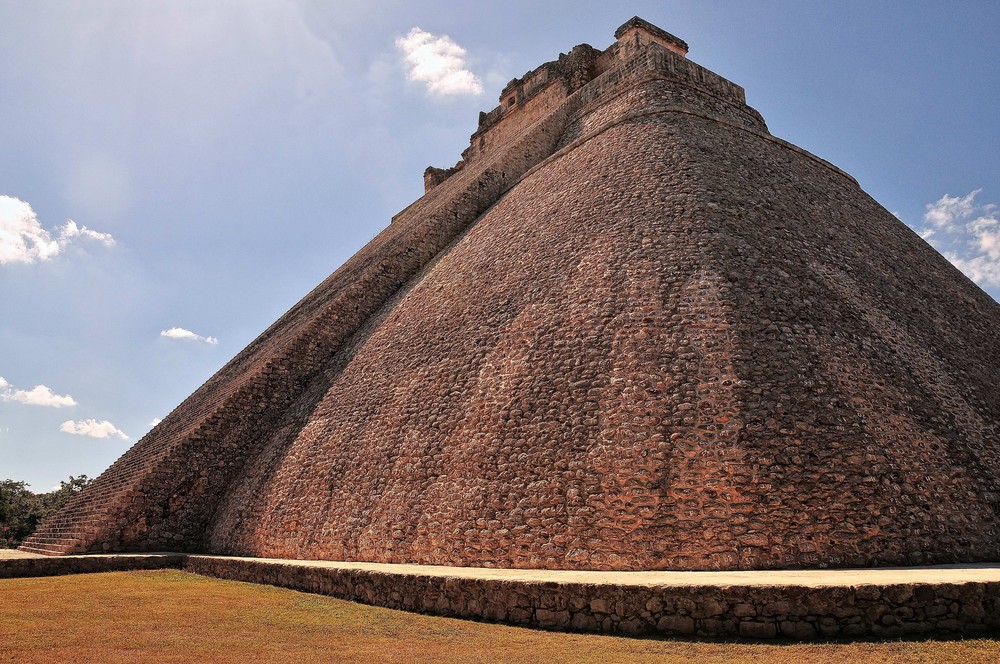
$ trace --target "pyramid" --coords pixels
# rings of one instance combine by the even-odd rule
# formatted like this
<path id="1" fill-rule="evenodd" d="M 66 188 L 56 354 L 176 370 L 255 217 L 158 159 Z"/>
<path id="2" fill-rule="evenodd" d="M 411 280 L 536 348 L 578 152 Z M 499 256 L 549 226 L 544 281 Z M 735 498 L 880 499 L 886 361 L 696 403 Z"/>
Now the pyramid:
<path id="1" fill-rule="evenodd" d="M 834 166 L 774 136 L 737 85 L 689 61 L 684 41 L 634 17 L 603 52 L 583 44 L 507 84 L 454 168 L 427 168 L 424 195 L 195 392 L 26 543 L 24 549 L 51 554 L 164 550 L 288 558 L 520 568 L 619 570 L 845 567 L 1000 560 L 1000 306 Z"/>

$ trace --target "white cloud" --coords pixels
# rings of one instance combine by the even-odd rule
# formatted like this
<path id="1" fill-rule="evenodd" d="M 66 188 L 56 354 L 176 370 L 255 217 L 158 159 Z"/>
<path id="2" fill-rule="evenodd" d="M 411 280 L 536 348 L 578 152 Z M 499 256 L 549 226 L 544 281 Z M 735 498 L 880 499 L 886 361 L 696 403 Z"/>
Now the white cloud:
<path id="1" fill-rule="evenodd" d="M 59 395 L 49 388 L 43 385 L 37 385 L 30 390 L 15 389 L 4 377 L 0 377 L 0 401 L 12 401 L 28 405 L 34 405 L 57 408 L 74 406 L 78 404 L 71 395 Z"/>
<path id="2" fill-rule="evenodd" d="M 981 255 L 968 258 L 964 258 L 952 252 L 945 252 L 944 256 L 968 277 L 979 284 L 1000 286 L 1000 261 Z"/>
<path id="3" fill-rule="evenodd" d="M 926 206 L 927 210 L 923 219 L 934 228 L 949 231 L 955 230 L 955 222 L 960 219 L 965 218 L 973 214 L 974 208 L 973 201 L 975 197 L 981 190 L 976 190 L 963 197 L 952 197 L 945 194 L 937 201 Z"/>
<path id="4" fill-rule="evenodd" d="M 925 228 L 918 231 L 923 239 L 929 240 L 933 237 L 933 244 L 951 262 L 970 278 L 982 286 L 1000 287 L 1000 221 L 997 217 L 995 204 L 977 204 L 975 199 L 981 190 L 975 190 L 962 197 L 942 196 L 939 200 L 927 205 L 927 212 L 924 216 Z"/>
<path id="5" fill-rule="evenodd" d="M 994 261 L 1000 261 L 1000 223 L 995 217 L 989 216 L 984 216 L 973 221 L 968 224 L 968 228 L 972 233 L 975 239 L 978 251 Z"/>
<path id="6" fill-rule="evenodd" d="M 97 232 L 84 227 L 79 227 L 71 218 L 61 227 L 59 227 L 59 242 L 63 246 L 73 239 L 79 237 L 86 238 L 101 242 L 106 246 L 111 247 L 115 245 L 115 241 L 110 234 Z"/>
<path id="7" fill-rule="evenodd" d="M 483 92 L 481 81 L 467 68 L 465 60 L 466 50 L 446 35 L 436 36 L 417 27 L 413 27 L 405 37 L 396 38 L 395 45 L 402 51 L 407 69 L 408 80 L 425 83 L 429 92 L 446 95 L 479 94 Z"/>
<path id="8" fill-rule="evenodd" d="M 56 256 L 72 242 L 81 239 L 97 241 L 109 247 L 114 246 L 115 242 L 110 234 L 97 232 L 77 225 L 73 220 L 69 220 L 62 226 L 55 228 L 55 234 L 43 228 L 30 204 L 17 198 L 0 194 L 0 264 L 13 263 L 31 263 L 48 260 Z"/>
<path id="9" fill-rule="evenodd" d="M 150 423 L 150 427 L 154 427 L 159 424 L 163 420 L 160 418 L 154 418 Z"/>
<path id="10" fill-rule="evenodd" d="M 178 327 L 175 327 L 160 331 L 160 336 L 175 339 L 189 341 L 198 341 L 213 345 L 218 344 L 218 339 L 211 336 L 203 336 L 186 329 Z"/>
<path id="11" fill-rule="evenodd" d="M 97 421 L 93 419 L 88 419 L 75 422 L 70 420 L 63 422 L 60 427 L 60 431 L 71 434 L 87 436 L 95 438 L 107 438 L 111 436 L 115 436 L 123 440 L 127 440 L 128 436 L 114 425 L 108 421 Z"/>

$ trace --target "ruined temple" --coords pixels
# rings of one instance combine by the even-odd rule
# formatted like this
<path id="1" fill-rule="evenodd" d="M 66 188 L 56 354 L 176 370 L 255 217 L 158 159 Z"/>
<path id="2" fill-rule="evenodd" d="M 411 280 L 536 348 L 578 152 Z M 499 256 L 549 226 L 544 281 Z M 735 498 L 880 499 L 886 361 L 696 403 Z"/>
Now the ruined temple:
<path id="1" fill-rule="evenodd" d="M 425 172 L 426 193 L 173 411 L 22 547 L 44 553 L 169 550 L 273 557 L 497 567 L 607 570 L 740 569 L 892 565 L 1000 560 L 1000 306 L 834 166 L 770 134 L 739 86 L 688 60 L 685 42 L 636 17 L 623 25 L 603 52 L 584 44 L 507 84 L 455 166 Z"/>

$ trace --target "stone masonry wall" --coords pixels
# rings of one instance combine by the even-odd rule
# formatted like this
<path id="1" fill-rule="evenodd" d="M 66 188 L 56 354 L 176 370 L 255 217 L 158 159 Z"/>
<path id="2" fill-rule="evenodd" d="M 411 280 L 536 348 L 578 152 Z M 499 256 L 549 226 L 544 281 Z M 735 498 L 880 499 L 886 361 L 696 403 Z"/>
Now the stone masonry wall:
<path id="1" fill-rule="evenodd" d="M 997 388 L 981 367 L 1000 355 L 998 307 L 835 168 L 769 137 L 743 112 L 678 104 L 687 86 L 654 77 L 631 79 L 571 115 L 583 134 L 530 172 L 337 355 L 315 398 L 294 415 L 307 425 L 290 428 L 233 483 L 211 531 L 211 550 L 252 556 L 563 569 L 747 569 L 997 560 Z M 958 292 L 976 304 L 948 317 Z"/>
<path id="2" fill-rule="evenodd" d="M 389 608 L 564 631 L 597 632 L 621 634 L 805 640 L 834 637 L 983 634 L 1000 630 L 1000 583 L 864 585 L 855 587 L 737 586 L 679 586 L 659 587 L 472 579 L 412 574 L 403 575 L 355 569 L 346 570 L 197 556 L 190 556 L 183 565 L 185 570 L 208 576 L 281 586 Z"/>
<path id="3" fill-rule="evenodd" d="M 578 108 L 583 97 L 578 93 L 551 111 L 552 100 L 541 93 L 539 105 L 549 111 L 542 120 L 512 135 L 507 146 L 498 145 L 495 157 L 476 165 L 408 208 L 394 219 L 395 223 L 299 303 L 200 388 L 95 482 L 94 486 L 51 520 L 26 545 L 29 549 L 45 553 L 104 550 L 198 549 L 218 498 L 249 456 L 278 424 L 323 366 L 332 349 L 340 347 L 386 300 L 531 167 L 550 154 L 564 129 L 567 116 Z"/>
<path id="4" fill-rule="evenodd" d="M 474 134 L 469 149 L 462 156 L 468 161 L 481 158 L 493 152 L 497 147 L 505 144 L 542 118 L 554 112 L 566 99 L 568 92 L 566 83 L 561 79 L 555 79 L 542 90 L 530 98 L 501 121 L 485 130 Z"/>
<path id="5" fill-rule="evenodd" d="M 0 561 L 0 579 L 171 568 L 223 579 L 267 584 L 395 609 L 554 630 L 619 634 L 805 640 L 837 637 L 968 636 L 996 633 L 1000 626 L 1000 583 L 906 584 L 817 587 L 771 585 L 699 586 L 654 586 L 516 581 L 324 567 L 271 561 L 188 555 L 154 555 L 150 556 L 78 556 Z"/>
<path id="6" fill-rule="evenodd" d="M 0 579 L 28 578 L 80 574 L 165 569 L 181 569 L 186 558 L 185 554 L 161 554 L 145 555 L 135 554 L 126 556 L 114 555 L 67 556 L 61 557 L 38 557 L 14 559 L 0 559 Z"/>
<path id="7" fill-rule="evenodd" d="M 481 117 L 479 129 L 472 135 L 469 148 L 463 154 L 463 160 L 470 161 L 490 152 L 494 146 L 507 142 L 545 115 L 554 111 L 567 97 L 586 83 L 586 92 L 579 97 L 578 105 L 585 106 L 618 86 L 622 79 L 633 78 L 640 72 L 657 72 L 668 79 L 685 82 L 685 102 L 693 102 L 697 108 L 713 97 L 748 115 L 766 131 L 760 116 L 746 105 L 743 88 L 656 44 L 631 51 L 629 59 L 619 56 L 620 44 L 616 43 L 602 53 L 584 45 L 574 48 L 569 56 L 561 56 L 560 61 L 548 63 L 510 83 L 501 94 L 502 104 Z M 510 106 L 508 99 L 517 100 Z"/>
<path id="8" fill-rule="evenodd" d="M 768 135 L 760 116 L 742 104 L 742 89 L 653 44 L 568 96 L 553 111 L 435 187 L 204 386 L 28 544 L 42 550 L 175 549 L 273 557 L 504 567 L 582 569 L 745 569 L 986 561 L 1000 559 L 1000 336 L 1000 307 L 833 166 Z"/>
<path id="9" fill-rule="evenodd" d="M 486 209 L 525 172 L 553 151 L 572 105 L 564 100 L 563 108 L 553 111 L 497 149 L 492 158 L 477 163 L 407 208 L 393 219 L 394 223 L 329 277 L 193 394 L 95 481 L 94 485 L 43 526 L 23 547 L 42 554 L 110 550 L 198 549 L 221 492 L 263 435 L 267 436 L 324 365 L 327 357 L 423 266 L 452 241 L 456 234 Z"/>
<path id="10" fill-rule="evenodd" d="M 396 219 L 392 225 L 299 303 L 169 416 L 96 481 L 96 485 L 54 519 L 52 529 L 68 529 L 81 543 L 68 550 L 119 550 L 198 549 L 222 491 L 261 438 L 269 434 L 334 352 L 391 296 L 528 169 L 551 152 L 565 116 L 550 114 L 535 133 L 527 132 L 492 162 L 468 169 Z M 97 525 L 98 532 L 73 530 L 73 518 L 85 509 Z M 49 534 L 43 529 L 34 540 L 45 539 Z"/>

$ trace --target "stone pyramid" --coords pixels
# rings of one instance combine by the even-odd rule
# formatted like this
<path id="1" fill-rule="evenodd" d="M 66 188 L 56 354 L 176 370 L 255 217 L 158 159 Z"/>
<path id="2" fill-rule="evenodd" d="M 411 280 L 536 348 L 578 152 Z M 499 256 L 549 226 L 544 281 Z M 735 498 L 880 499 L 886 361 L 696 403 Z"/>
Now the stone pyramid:
<path id="1" fill-rule="evenodd" d="M 426 170 L 426 194 L 202 386 L 33 537 L 23 548 L 46 553 L 158 550 L 213 552 L 254 556 L 498 567 L 639 570 L 862 566 L 1000 560 L 1000 307 L 835 166 L 772 135 L 738 86 L 689 61 L 685 42 L 634 17 L 604 52 L 583 44 L 509 83 L 454 168 Z"/>

